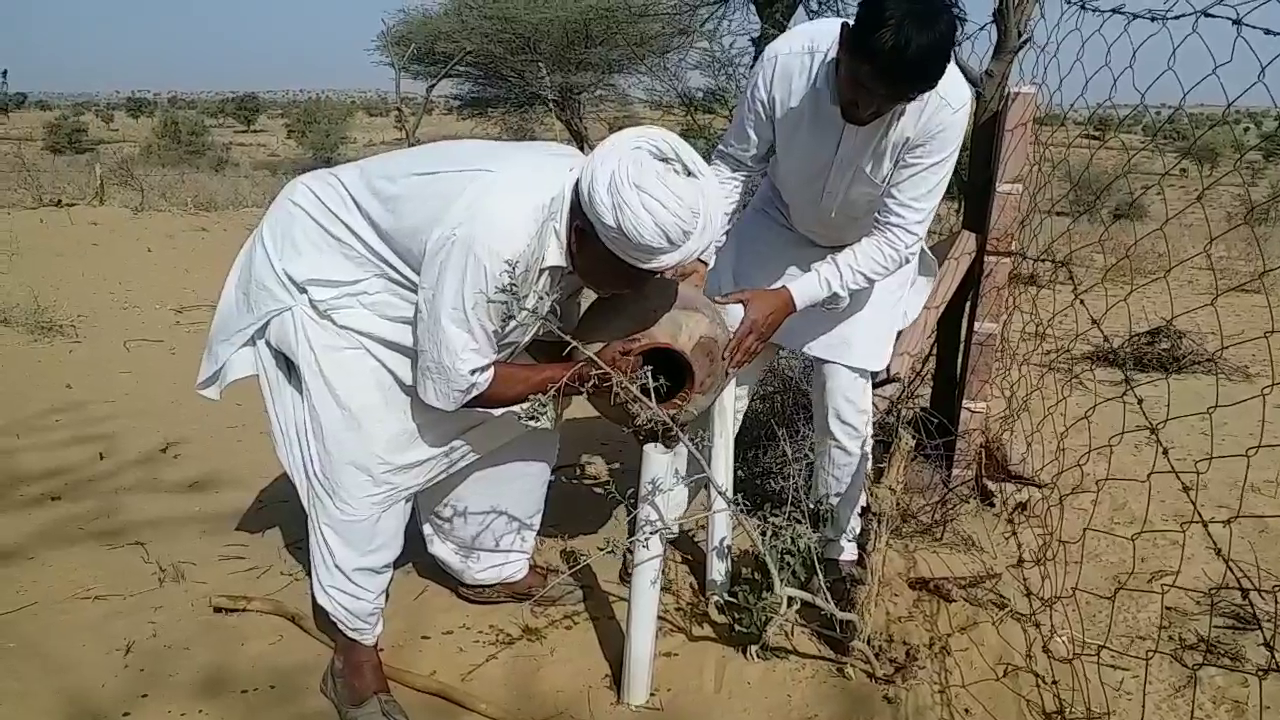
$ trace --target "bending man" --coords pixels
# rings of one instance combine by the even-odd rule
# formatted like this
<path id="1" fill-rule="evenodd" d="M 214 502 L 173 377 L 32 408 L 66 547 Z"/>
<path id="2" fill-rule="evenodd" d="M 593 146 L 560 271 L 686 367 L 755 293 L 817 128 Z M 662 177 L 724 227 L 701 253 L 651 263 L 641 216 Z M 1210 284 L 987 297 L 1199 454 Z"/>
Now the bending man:
<path id="1" fill-rule="evenodd" d="M 720 179 L 725 214 L 735 211 L 750 177 L 765 173 L 759 188 L 719 249 L 704 254 L 704 262 L 715 258 L 707 281 L 708 291 L 723 303 L 737 332 L 728 349 L 731 367 L 743 368 L 737 379 L 745 397 L 779 345 L 809 355 L 816 362 L 813 392 L 815 449 L 812 491 L 815 500 L 835 507 L 825 552 L 835 595 L 843 595 L 858 574 L 861 557 L 858 544 L 872 436 L 872 374 L 888 366 L 897 333 L 916 318 L 926 301 L 938 266 L 923 242 L 945 192 L 966 135 L 972 100 L 969 84 L 951 59 L 963 19 L 956 0 L 861 0 L 853 21 L 822 19 L 800 24 L 777 38 L 761 55 L 727 132 L 712 157 L 712 168 Z M 747 401 L 740 395 L 737 411 L 740 423 Z"/>
<path id="2" fill-rule="evenodd" d="M 345 720 L 405 717 L 390 693 L 376 650 L 392 569 L 415 505 L 427 549 L 458 582 L 456 592 L 470 602 L 578 602 L 579 589 L 552 583 L 531 561 L 558 443 L 556 431 L 523 425 L 514 407 L 548 391 L 571 394 L 586 368 L 570 362 L 533 363 L 522 353 L 560 301 L 583 285 L 603 295 L 632 291 L 660 273 L 684 266 L 705 251 L 717 235 L 716 191 L 709 169 L 693 149 L 669 131 L 643 126 L 614 133 L 586 157 L 573 148 L 546 142 L 446 141 L 395 151 L 301 176 L 283 188 L 236 259 L 218 304 L 198 378 L 198 391 L 215 400 L 234 380 L 257 374 L 278 457 L 292 479 L 307 514 L 313 607 L 319 625 L 337 644 L 321 688 Z M 601 359 L 624 371 L 636 361 L 618 344 L 604 349 Z"/>

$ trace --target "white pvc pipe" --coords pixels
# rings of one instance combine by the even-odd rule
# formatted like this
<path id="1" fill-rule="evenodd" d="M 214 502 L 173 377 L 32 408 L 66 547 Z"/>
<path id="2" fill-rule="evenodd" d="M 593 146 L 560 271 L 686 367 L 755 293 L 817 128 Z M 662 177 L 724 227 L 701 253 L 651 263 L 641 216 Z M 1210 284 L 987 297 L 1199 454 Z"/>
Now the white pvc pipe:
<path id="1" fill-rule="evenodd" d="M 706 551 L 706 590 L 709 596 L 723 595 L 728 591 L 731 572 L 731 557 L 733 526 L 732 514 L 728 501 L 733 495 L 735 412 L 736 381 L 732 377 L 711 408 L 710 427 L 710 449 L 708 462 L 711 473 L 708 483 L 710 510 L 707 526 Z"/>
<path id="2" fill-rule="evenodd" d="M 666 538 L 670 523 L 667 517 L 667 496 L 672 492 L 674 470 L 681 467 L 675 463 L 682 458 L 681 448 L 671 450 L 656 442 L 643 445 L 637 499 L 636 534 L 632 542 L 632 570 L 630 582 L 625 645 L 619 701 L 629 706 L 642 706 L 648 703 L 652 692 L 653 666 L 662 584 L 662 570 Z"/>

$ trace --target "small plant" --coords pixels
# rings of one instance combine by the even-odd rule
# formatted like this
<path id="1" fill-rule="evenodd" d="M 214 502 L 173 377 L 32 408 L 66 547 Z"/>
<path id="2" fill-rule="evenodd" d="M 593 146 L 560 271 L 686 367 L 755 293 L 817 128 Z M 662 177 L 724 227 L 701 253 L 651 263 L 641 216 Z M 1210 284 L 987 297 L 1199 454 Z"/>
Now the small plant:
<path id="1" fill-rule="evenodd" d="M 123 104 L 123 111 L 128 118 L 137 121 L 144 117 L 154 117 L 156 110 L 156 104 L 154 100 L 145 96 L 134 95 L 126 98 Z"/>
<path id="2" fill-rule="evenodd" d="M 11 93 L 0 94 L 0 101 L 4 106 L 2 110 L 8 112 L 16 112 L 21 111 L 27 104 L 29 95 L 24 92 L 9 92 Z"/>
<path id="3" fill-rule="evenodd" d="M 1151 130 L 1150 136 L 1162 142 L 1173 144 L 1187 143 L 1193 138 L 1193 132 L 1190 123 L 1186 121 L 1185 116 L 1170 114 L 1161 121 L 1156 122 Z"/>
<path id="4" fill-rule="evenodd" d="M 103 107 L 96 107 L 94 110 L 94 117 L 105 126 L 110 127 L 115 123 L 115 112 L 109 108 Z"/>
<path id="5" fill-rule="evenodd" d="M 0 326 L 22 333 L 39 342 L 72 339 L 78 336 L 75 319 L 60 308 L 43 303 L 34 291 L 27 302 L 8 302 L 0 303 Z"/>
<path id="6" fill-rule="evenodd" d="M 1280 161 L 1280 128 L 1273 128 L 1263 136 L 1257 148 L 1261 154 L 1264 161 L 1272 163 Z"/>
<path id="7" fill-rule="evenodd" d="M 166 107 L 171 110 L 195 110 L 195 101 L 173 92 L 166 96 L 165 101 Z"/>
<path id="8" fill-rule="evenodd" d="M 341 156 L 344 148 L 349 142 L 348 131 L 354 108 L 350 104 L 323 98 L 309 98 L 288 113 L 285 121 L 286 137 L 297 144 L 313 162 L 325 166 L 335 164 Z"/>
<path id="9" fill-rule="evenodd" d="M 266 106 L 261 96 L 255 93 L 241 93 L 228 99 L 222 107 L 225 116 L 244 127 L 245 131 L 252 131 L 253 127 L 266 111 Z"/>
<path id="10" fill-rule="evenodd" d="M 384 97 L 375 97 L 367 99 L 361 103 L 360 109 L 367 117 L 374 118 L 380 118 L 388 116 L 391 110 L 390 105 Z"/>
<path id="11" fill-rule="evenodd" d="M 188 166 L 219 170 L 225 167 L 229 159 L 226 148 L 214 141 L 211 130 L 201 118 L 189 112 L 165 110 L 157 119 L 150 138 L 145 141 L 141 150 L 141 156 L 150 163 L 165 166 Z"/>
<path id="12" fill-rule="evenodd" d="M 1140 195 L 1136 195 L 1131 191 L 1126 190 L 1116 193 L 1111 205 L 1109 214 L 1112 221 L 1124 221 L 1139 222 L 1150 218 L 1150 209 L 1146 199 Z"/>
<path id="13" fill-rule="evenodd" d="M 1280 226 L 1280 180 L 1272 180 L 1262 192 L 1263 197 L 1258 202 L 1254 200 L 1248 188 L 1242 192 L 1237 201 L 1237 213 L 1250 225 L 1254 227 L 1275 227 Z"/>
<path id="14" fill-rule="evenodd" d="M 1101 218 L 1104 212 L 1112 207 L 1117 190 L 1114 182 L 1103 174 L 1091 167 L 1086 167 L 1076 172 L 1068 167 L 1062 173 L 1063 182 L 1067 185 L 1066 202 L 1067 209 L 1072 216 L 1096 218 Z"/>
<path id="15" fill-rule="evenodd" d="M 1211 174 L 1216 171 L 1219 165 L 1232 151 L 1235 139 L 1230 130 L 1226 128 L 1216 128 L 1182 143 L 1180 151 L 1203 170 Z"/>
<path id="16" fill-rule="evenodd" d="M 1113 112 L 1107 111 L 1103 111 L 1095 115 L 1092 119 L 1090 125 L 1091 129 L 1103 136 L 1104 138 L 1115 134 L 1120 125 L 1119 120 Z"/>
<path id="17" fill-rule="evenodd" d="M 64 112 L 44 124 L 44 133 L 42 145 L 43 149 L 53 155 L 71 155 L 88 153 L 93 149 L 94 144 L 90 137 L 88 124 L 83 120 Z"/>
<path id="18" fill-rule="evenodd" d="M 1053 128 L 1060 127 L 1066 124 L 1066 118 L 1061 112 L 1051 111 L 1042 114 L 1036 118 L 1035 123 L 1040 126 Z"/>

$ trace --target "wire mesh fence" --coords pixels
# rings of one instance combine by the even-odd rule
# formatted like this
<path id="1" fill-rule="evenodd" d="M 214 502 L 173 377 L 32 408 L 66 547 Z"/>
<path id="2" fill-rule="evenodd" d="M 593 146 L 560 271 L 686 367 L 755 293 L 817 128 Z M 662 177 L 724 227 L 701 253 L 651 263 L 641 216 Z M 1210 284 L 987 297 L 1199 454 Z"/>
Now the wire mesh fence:
<path id="1" fill-rule="evenodd" d="M 923 633 L 936 677 L 931 695 L 943 717 L 1128 718 L 1265 718 L 1280 712 L 1277 610 L 1280 604 L 1280 435 L 1275 424 L 1277 265 L 1280 260 L 1280 120 L 1272 87 L 1279 52 L 1280 8 L 1264 2 L 1183 2 L 1147 7 L 1065 0 L 1041 6 L 1014 77 L 1033 86 L 1040 97 L 1028 166 L 1021 179 L 1011 277 L 1003 298 L 975 320 L 1002 323 L 991 381 L 995 405 L 981 438 L 968 439 L 978 475 L 974 484 L 908 478 L 894 542 L 902 583 L 887 583 L 890 620 Z"/>

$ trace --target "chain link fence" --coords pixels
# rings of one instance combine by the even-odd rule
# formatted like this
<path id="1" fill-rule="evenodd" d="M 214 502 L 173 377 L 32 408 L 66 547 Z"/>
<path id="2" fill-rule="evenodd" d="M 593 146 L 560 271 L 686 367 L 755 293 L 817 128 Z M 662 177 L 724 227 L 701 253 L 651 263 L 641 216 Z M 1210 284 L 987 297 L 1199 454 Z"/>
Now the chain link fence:
<path id="1" fill-rule="evenodd" d="M 1280 7 L 1267 2 L 1208 2 L 1128 5 L 1062 0 L 1042 5 L 1013 76 L 1040 96 L 1029 158 L 1021 183 L 1010 277 L 1002 300 L 976 321 L 1002 323 L 991 382 L 995 402 L 982 436 L 964 443 L 975 458 L 977 482 L 957 482 L 909 469 L 893 542 L 900 582 L 887 582 L 889 631 L 915 638 L 934 673 L 924 694 L 937 710 L 920 716 L 1090 720 L 1108 718 L 1268 718 L 1280 714 L 1280 521 L 1280 430 L 1276 424 L 1276 308 L 1280 306 L 1280 119 L 1274 91 L 1280 48 Z M 980 31 L 969 48 L 980 57 L 984 48 Z"/>

